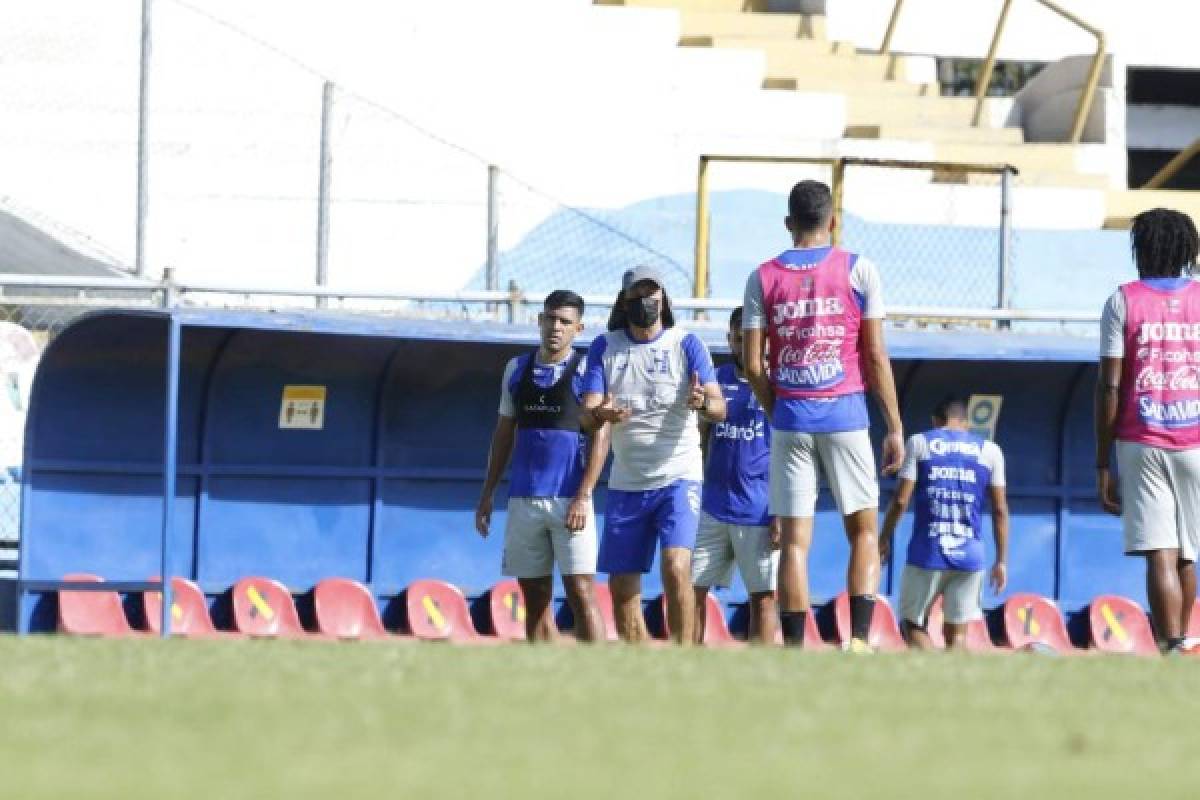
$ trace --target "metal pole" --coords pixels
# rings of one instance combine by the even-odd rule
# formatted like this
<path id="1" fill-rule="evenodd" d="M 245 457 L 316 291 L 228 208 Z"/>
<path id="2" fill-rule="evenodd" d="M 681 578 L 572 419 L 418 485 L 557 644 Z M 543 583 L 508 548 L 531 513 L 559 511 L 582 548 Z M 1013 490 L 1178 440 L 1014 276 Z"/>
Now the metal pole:
<path id="1" fill-rule="evenodd" d="M 904 4 L 904 0 L 896 0 L 884 37 L 879 50 L 879 55 L 887 54 L 890 50 L 897 23 L 900 16 L 902 8 Z"/>
<path id="2" fill-rule="evenodd" d="M 834 162 L 832 172 L 832 196 L 834 208 L 834 228 L 832 232 L 832 244 L 839 245 L 842 239 L 843 225 L 844 186 L 846 159 L 839 158 Z"/>
<path id="3" fill-rule="evenodd" d="M 1080 143 L 1098 86 L 1104 61 L 1106 46 L 1106 40 L 1103 34 L 1097 36 L 1097 49 L 1090 66 L 1089 71 L 1076 112 L 1069 141 L 1073 143 Z"/>
<path id="4" fill-rule="evenodd" d="M 325 80 L 323 87 L 321 117 L 319 179 L 317 203 L 316 284 L 326 287 L 328 280 L 329 212 L 332 163 L 330 132 L 334 93 L 334 83 Z M 317 307 L 324 307 L 327 303 L 326 298 L 317 298 Z"/>
<path id="5" fill-rule="evenodd" d="M 1001 177 L 1001 201 L 998 282 L 998 309 L 1008 309 L 1011 305 L 1010 268 L 1012 227 L 1011 218 L 1011 184 L 1012 174 L 1011 170 L 1005 170 Z"/>
<path id="6" fill-rule="evenodd" d="M 499 169 L 494 165 L 489 165 L 487 171 L 487 230 L 486 253 L 486 290 L 499 290 L 498 239 L 499 212 L 498 206 Z"/>
<path id="7" fill-rule="evenodd" d="M 1004 0 L 1004 4 L 998 19 L 990 47 L 976 85 L 976 103 L 972 122 L 972 126 L 979 126 L 981 121 L 984 102 L 994 68 L 997 52 L 1002 35 L 1013 0 Z"/>
<path id="8" fill-rule="evenodd" d="M 701 154 L 698 168 L 696 209 L 693 296 L 699 298 L 707 297 L 708 292 L 708 260 L 709 222 L 708 174 L 709 158 Z"/>
<path id="9" fill-rule="evenodd" d="M 141 18 L 137 152 L 137 183 L 135 243 L 135 274 L 140 277 L 145 276 L 147 269 L 145 253 L 146 224 L 148 213 L 148 138 L 149 90 L 151 47 L 151 24 L 152 0 L 141 0 Z"/>
<path id="10" fill-rule="evenodd" d="M 171 587 L 171 572 L 170 543 L 174 530 L 177 455 L 179 376 L 180 367 L 181 327 L 177 318 L 172 314 L 168 319 L 168 334 L 166 360 L 166 399 L 164 425 L 164 461 L 162 533 L 161 542 L 161 572 L 162 582 L 161 637 L 166 638 L 170 637 L 171 614 L 173 603 Z"/>

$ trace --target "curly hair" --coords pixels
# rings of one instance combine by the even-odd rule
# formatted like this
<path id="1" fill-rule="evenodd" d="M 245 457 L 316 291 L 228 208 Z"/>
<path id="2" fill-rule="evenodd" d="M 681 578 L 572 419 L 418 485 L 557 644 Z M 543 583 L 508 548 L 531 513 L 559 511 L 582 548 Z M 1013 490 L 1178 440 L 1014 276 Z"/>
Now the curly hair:
<path id="1" fill-rule="evenodd" d="M 1132 251 L 1140 278 L 1175 277 L 1191 273 L 1195 269 L 1200 248 L 1200 236 L 1194 223 L 1188 215 L 1171 209 L 1156 208 L 1140 213 L 1134 218 L 1130 234 Z"/>

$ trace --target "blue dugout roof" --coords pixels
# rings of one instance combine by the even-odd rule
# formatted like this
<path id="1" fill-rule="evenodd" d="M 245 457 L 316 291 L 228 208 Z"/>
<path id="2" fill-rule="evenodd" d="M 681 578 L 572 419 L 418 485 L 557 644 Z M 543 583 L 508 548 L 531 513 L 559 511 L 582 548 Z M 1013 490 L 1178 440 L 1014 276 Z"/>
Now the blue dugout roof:
<path id="1" fill-rule="evenodd" d="M 197 309 L 178 309 L 173 311 L 103 311 L 96 314 L 146 315 L 161 317 L 173 316 L 183 327 L 209 327 L 308 332 L 329 334 L 521 345 L 534 345 L 538 341 L 535 326 L 488 322 L 400 319 L 374 315 L 356 315 L 332 312 L 296 311 L 276 312 Z M 1098 356 L 1099 338 L 1079 335 L 976 331 L 968 330 L 920 331 L 893 329 L 886 334 L 892 358 L 905 360 L 1026 361 L 1072 363 L 1095 362 Z M 714 327 L 696 327 L 695 331 L 714 352 L 727 352 L 724 330 Z M 587 344 L 596 333 L 595 326 L 590 326 L 579 339 L 581 344 Z"/>

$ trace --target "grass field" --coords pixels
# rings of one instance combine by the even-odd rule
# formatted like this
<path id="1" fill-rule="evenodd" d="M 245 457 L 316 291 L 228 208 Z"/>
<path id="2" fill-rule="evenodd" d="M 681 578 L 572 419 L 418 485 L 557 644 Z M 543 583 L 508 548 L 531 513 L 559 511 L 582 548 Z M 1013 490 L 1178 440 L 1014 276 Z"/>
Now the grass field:
<path id="1" fill-rule="evenodd" d="M 808 655 L 779 651 L 650 651 L 625 648 L 456 648 L 451 646 L 256 642 L 137 642 L 0 638 L 0 704 L 5 734 L 0 789 L 2 797 L 174 798 L 543 797 L 687 797 L 1006 798 L 1029 797 L 1147 798 L 1195 796 L 1200 663 L 1193 659 L 1005 657 Z"/>

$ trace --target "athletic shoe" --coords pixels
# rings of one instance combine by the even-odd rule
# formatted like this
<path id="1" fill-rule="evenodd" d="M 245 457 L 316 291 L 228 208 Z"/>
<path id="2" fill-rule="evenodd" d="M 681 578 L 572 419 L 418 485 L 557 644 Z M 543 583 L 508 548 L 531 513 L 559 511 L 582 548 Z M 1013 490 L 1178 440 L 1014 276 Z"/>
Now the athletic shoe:
<path id="1" fill-rule="evenodd" d="M 866 640 L 858 638 L 852 638 L 844 648 L 844 651 L 855 654 L 873 654 L 876 650 Z"/>

